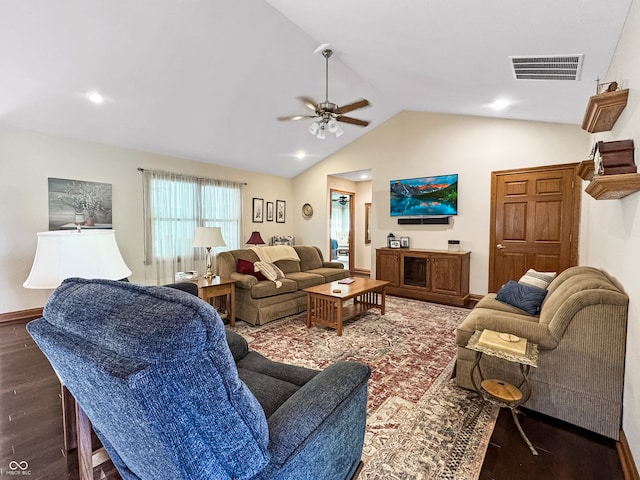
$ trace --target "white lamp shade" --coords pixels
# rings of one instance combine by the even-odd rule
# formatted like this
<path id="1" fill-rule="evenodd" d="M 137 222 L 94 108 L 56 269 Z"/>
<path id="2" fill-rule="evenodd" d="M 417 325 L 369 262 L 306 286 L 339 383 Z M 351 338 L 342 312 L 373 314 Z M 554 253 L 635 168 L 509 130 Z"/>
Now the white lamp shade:
<path id="1" fill-rule="evenodd" d="M 220 227 L 196 227 L 196 229 L 192 246 L 195 247 L 216 247 L 227 246 L 222 236 Z"/>
<path id="2" fill-rule="evenodd" d="M 22 286 L 26 288 L 41 289 L 55 289 L 65 278 L 76 277 L 91 279 L 101 279 L 118 280 L 128 277 L 132 273 L 125 263 L 117 246 L 114 230 L 84 230 L 79 232 L 75 230 L 71 231 L 50 231 L 37 233 L 38 240 L 36 253 L 30 274 Z"/>

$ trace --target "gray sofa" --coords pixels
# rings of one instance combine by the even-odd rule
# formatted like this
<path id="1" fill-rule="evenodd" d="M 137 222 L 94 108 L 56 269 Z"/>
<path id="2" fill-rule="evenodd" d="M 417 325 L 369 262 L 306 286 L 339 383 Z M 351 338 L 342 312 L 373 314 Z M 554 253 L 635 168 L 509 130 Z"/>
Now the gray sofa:
<path id="1" fill-rule="evenodd" d="M 242 259 L 253 263 L 259 261 L 258 255 L 249 249 L 241 249 L 222 252 L 217 256 L 218 275 L 236 280 L 235 289 L 235 317 L 255 325 L 261 325 L 270 321 L 306 310 L 306 294 L 302 289 L 349 277 L 349 273 L 340 262 L 325 262 L 319 248 L 312 246 L 293 246 L 300 260 L 282 260 L 274 262 L 285 274 L 285 278 L 281 279 L 282 285 L 277 289 L 274 282 L 266 280 L 258 281 L 255 276 L 238 272 L 238 260 Z"/>
<path id="2" fill-rule="evenodd" d="M 456 382 L 460 386 L 473 389 L 470 374 L 476 354 L 464 347 L 475 330 L 487 329 L 514 334 L 539 345 L 538 368 L 531 368 L 532 395 L 524 407 L 570 423 L 613 439 L 618 439 L 621 426 L 628 302 L 628 298 L 621 285 L 604 271 L 592 267 L 576 266 L 561 272 L 550 284 L 539 314 L 534 316 L 508 304 L 498 301 L 495 293 L 490 293 L 481 300 L 457 329 L 457 346 Z M 518 384 L 521 378 L 517 365 L 485 354 L 480 362 L 484 378 L 494 378 Z"/>

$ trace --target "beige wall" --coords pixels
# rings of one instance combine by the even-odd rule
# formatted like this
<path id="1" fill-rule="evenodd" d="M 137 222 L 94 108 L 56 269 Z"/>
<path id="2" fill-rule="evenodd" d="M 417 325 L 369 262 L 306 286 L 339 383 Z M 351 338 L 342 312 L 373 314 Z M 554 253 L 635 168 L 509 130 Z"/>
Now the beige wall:
<path id="1" fill-rule="evenodd" d="M 591 145 L 589 135 L 577 126 L 405 111 L 372 130 L 364 136 L 295 178 L 294 195 L 296 206 L 308 202 L 319 207 L 308 228 L 304 228 L 304 243 L 325 245 L 327 236 L 326 217 L 326 188 L 319 180 L 332 173 L 372 168 L 372 240 L 370 256 L 372 275 L 375 275 L 375 249 L 385 245 L 387 233 L 393 232 L 397 237 L 408 236 L 413 248 L 446 249 L 448 239 L 460 239 L 462 249 L 471 251 L 471 268 L 470 291 L 475 294 L 487 293 L 488 268 L 490 201 L 490 171 L 542 165 L 578 162 L 585 158 Z M 389 180 L 452 173 L 459 173 L 459 215 L 451 219 L 449 225 L 399 225 L 389 215 Z"/>
<path id="2" fill-rule="evenodd" d="M 372 191 L 372 181 L 356 182 L 355 219 L 355 240 L 357 248 L 355 254 L 355 268 L 359 270 L 371 270 L 371 244 L 365 244 L 365 214 L 364 203 L 371 203 Z"/>
<path id="3" fill-rule="evenodd" d="M 581 230 L 581 263 L 603 268 L 619 279 L 630 297 L 627 339 L 623 427 L 631 448 L 637 467 L 640 461 L 640 370 L 636 367 L 640 362 L 640 289 L 639 273 L 640 259 L 640 193 L 635 193 L 619 200 L 596 200 L 583 193 L 583 210 Z M 640 2 L 633 2 L 623 33 L 606 78 L 607 81 L 617 81 L 621 88 L 630 88 L 627 106 L 611 131 L 593 136 L 593 140 L 607 141 L 633 139 L 637 150 L 640 139 L 640 63 L 638 59 L 637 45 L 640 41 Z"/>
<path id="4" fill-rule="evenodd" d="M 193 161 L 88 142 L 83 142 L 21 130 L 0 128 L 0 157 L 2 164 L 2 175 L 0 180 L 0 269 L 4 273 L 0 278 L 0 314 L 43 306 L 51 291 L 28 290 L 21 287 L 30 270 L 36 248 L 36 232 L 48 230 L 48 177 L 111 183 L 113 196 L 113 225 L 123 257 L 132 271 L 131 280 L 142 284 L 146 281 L 143 262 L 142 182 L 138 167 L 246 182 L 244 194 L 244 236 L 246 240 L 252 230 L 259 230 L 266 242 L 274 234 L 294 234 L 292 214 L 293 199 L 291 179 L 266 175 Z M 267 201 L 283 200 L 287 202 L 286 223 L 266 222 L 258 225 L 251 222 L 251 197 L 260 197 Z"/>

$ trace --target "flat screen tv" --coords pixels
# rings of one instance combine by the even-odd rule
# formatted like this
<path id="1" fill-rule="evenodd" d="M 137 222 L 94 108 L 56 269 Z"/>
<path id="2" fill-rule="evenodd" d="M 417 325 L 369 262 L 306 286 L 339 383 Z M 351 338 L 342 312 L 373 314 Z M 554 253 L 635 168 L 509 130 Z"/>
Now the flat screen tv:
<path id="1" fill-rule="evenodd" d="M 458 174 L 452 174 L 390 181 L 390 217 L 407 217 L 448 216 L 457 215 Z"/>

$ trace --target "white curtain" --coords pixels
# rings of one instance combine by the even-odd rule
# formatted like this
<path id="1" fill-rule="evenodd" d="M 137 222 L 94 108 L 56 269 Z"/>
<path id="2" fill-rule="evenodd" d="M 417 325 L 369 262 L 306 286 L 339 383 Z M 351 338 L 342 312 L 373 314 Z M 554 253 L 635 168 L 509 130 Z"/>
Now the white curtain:
<path id="1" fill-rule="evenodd" d="M 196 226 L 213 227 L 220 227 L 226 246 L 211 251 L 212 257 L 218 251 L 236 249 L 241 247 L 242 211 L 242 184 L 230 181 L 193 177 L 166 172 L 143 170 L 144 218 L 146 279 L 148 283 L 161 285 L 175 281 L 175 273 L 179 271 L 200 270 L 204 268 L 205 249 L 191 247 Z"/>

